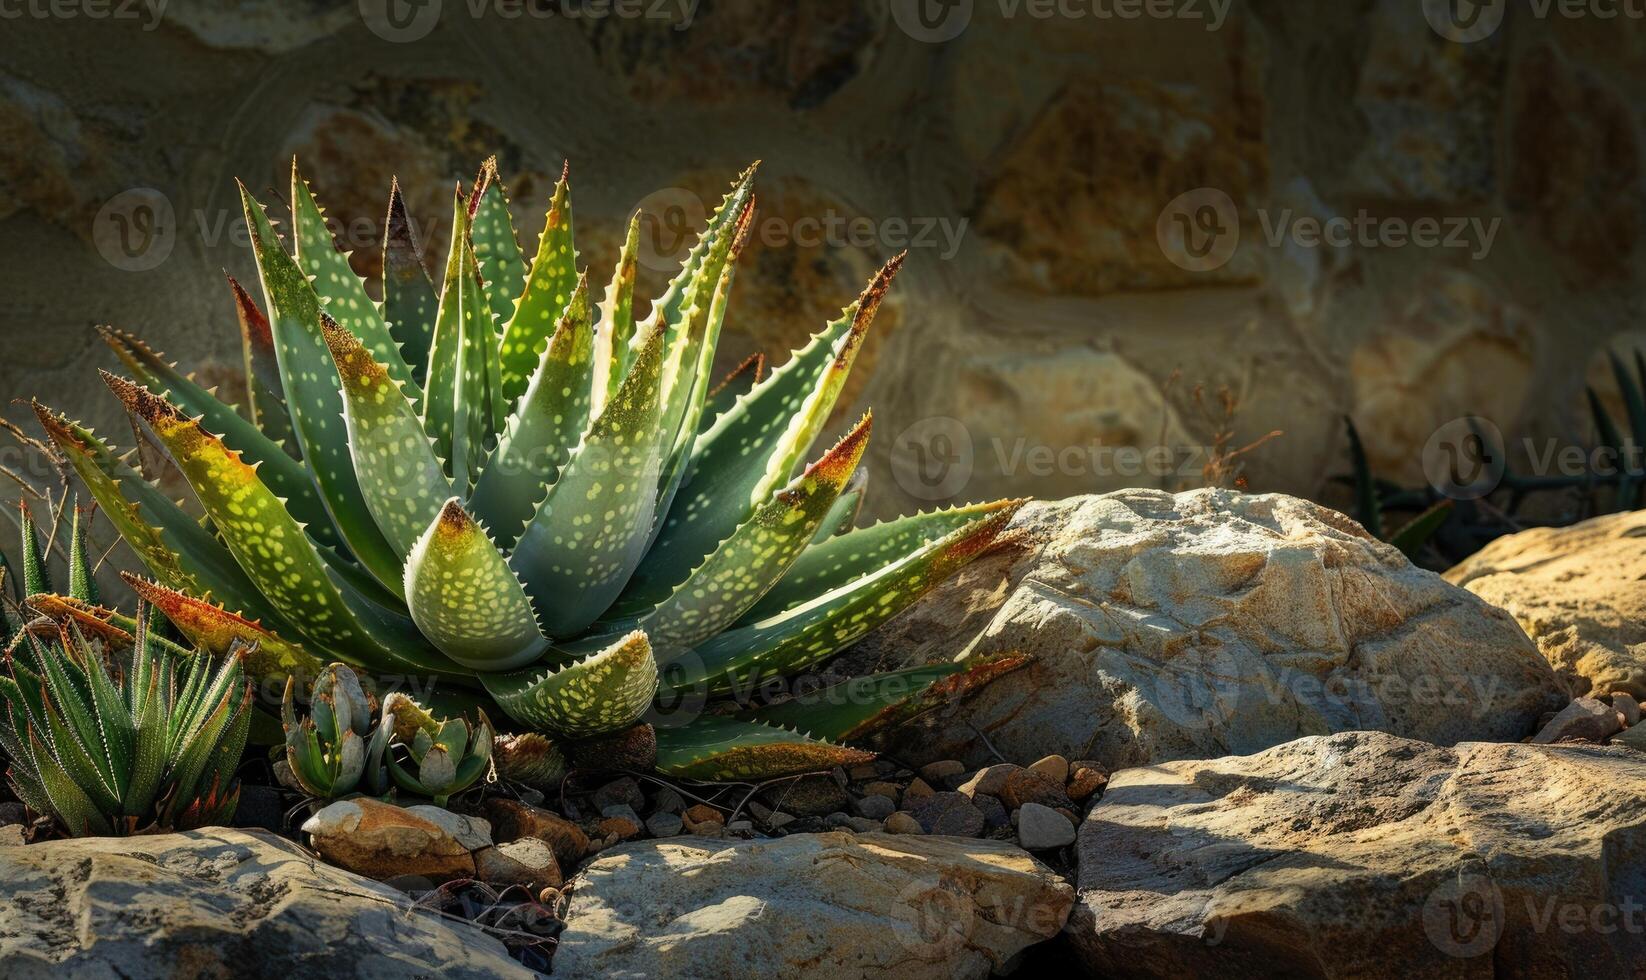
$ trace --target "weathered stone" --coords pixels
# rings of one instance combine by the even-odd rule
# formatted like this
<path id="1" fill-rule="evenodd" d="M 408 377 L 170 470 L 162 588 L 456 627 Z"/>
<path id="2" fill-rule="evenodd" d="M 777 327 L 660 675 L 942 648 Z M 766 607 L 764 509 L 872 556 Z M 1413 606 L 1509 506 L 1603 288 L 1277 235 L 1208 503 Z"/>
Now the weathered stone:
<path id="1" fill-rule="evenodd" d="M 919 770 L 920 778 L 935 786 L 944 785 L 946 780 L 952 777 L 961 775 L 967 771 L 966 765 L 958 760 L 946 759 L 935 761 L 922 766 Z"/>
<path id="2" fill-rule="evenodd" d="M 862 792 L 868 795 L 876 795 L 884 797 L 896 803 L 901 798 L 901 789 L 896 783 L 881 781 L 872 781 L 862 786 Z"/>
<path id="3" fill-rule="evenodd" d="M 880 795 L 869 795 L 853 801 L 853 808 L 859 816 L 877 820 L 883 820 L 897 810 L 897 804 L 890 798 Z"/>
<path id="4" fill-rule="evenodd" d="M 549 844 L 536 838 L 528 837 L 479 850 L 474 855 L 478 878 L 495 886 L 509 886 L 518 885 L 531 888 L 558 887 L 562 882 L 562 874 L 555 854 Z"/>
<path id="5" fill-rule="evenodd" d="M 1079 832 L 1080 900 L 1069 931 L 1090 970 L 1116 977 L 1287 975 L 1369 977 L 1627 975 L 1646 955 L 1645 925 L 1638 896 L 1646 857 L 1646 774 L 1637 755 L 1616 747 L 1466 743 L 1447 748 L 1364 731 L 1305 738 L 1253 755 L 1120 771 Z"/>
<path id="6" fill-rule="evenodd" d="M 1014 764 L 1004 763 L 984 767 L 973 774 L 957 787 L 957 791 L 969 797 L 979 794 L 994 796 L 1000 796 L 1009 778 L 1013 775 L 1021 771 L 1021 767 Z"/>
<path id="7" fill-rule="evenodd" d="M 1610 696 L 1610 702 L 1613 708 L 1619 712 L 1624 725 L 1631 726 L 1638 724 L 1642 717 L 1641 705 L 1632 694 L 1621 691 L 1614 691 Z"/>
<path id="8" fill-rule="evenodd" d="M 898 811 L 890 815 L 885 822 L 885 829 L 888 834 L 921 834 L 925 832 L 918 820 L 906 812 Z"/>
<path id="9" fill-rule="evenodd" d="M 1071 802 L 1062 783 L 1033 770 L 1022 770 L 1008 776 L 999 794 L 999 799 L 1010 810 L 1016 810 L 1030 802 L 1038 803 L 1050 808 L 1069 807 Z"/>
<path id="10" fill-rule="evenodd" d="M 492 845 L 488 822 L 431 806 L 398 807 L 368 798 L 332 802 L 306 821 L 302 829 L 310 835 L 311 845 L 326 861 L 367 877 L 388 881 L 412 881 L 437 884 L 452 879 L 475 876 L 476 868 L 472 852 Z"/>
<path id="11" fill-rule="evenodd" d="M 178 977 L 377 977 L 434 975 L 475 980 L 536 976 L 511 959 L 501 942 L 467 923 L 409 911 L 409 900 L 396 890 L 316 861 L 300 846 L 266 832 L 213 828 L 184 834 L 123 838 L 81 838 L 0 850 L 0 974 L 11 980 L 48 980 L 65 977 L 119 977 L 128 980 L 171 980 Z"/>
<path id="12" fill-rule="evenodd" d="M 1054 754 L 1046 756 L 1027 767 L 1033 771 L 1041 774 L 1061 785 L 1067 783 L 1070 771 L 1070 764 L 1066 757 Z"/>
<path id="13" fill-rule="evenodd" d="M 645 796 L 637 781 L 631 777 L 624 777 L 601 785 L 593 794 L 592 801 L 595 808 L 603 812 L 608 807 L 615 805 L 626 805 L 637 811 L 645 808 Z"/>
<path id="14" fill-rule="evenodd" d="M 1075 841 L 1075 825 L 1062 813 L 1055 809 L 1032 802 L 1024 805 L 1017 813 L 1017 832 L 1019 843 L 1027 850 L 1047 850 L 1065 846 Z"/>
<path id="15" fill-rule="evenodd" d="M 1470 739 L 1519 739 L 1529 732 L 1539 713 L 1566 700 L 1549 666 L 1509 616 L 1411 563 L 1336 511 L 1294 498 L 1208 489 L 1175 495 L 1141 489 L 1026 506 L 1012 524 L 1024 545 L 975 562 L 846 655 L 845 669 L 896 668 L 1013 651 L 1031 655 L 1031 664 L 999 678 L 955 707 L 889 734 L 887 748 L 903 758 L 986 757 L 979 731 L 1007 758 L 1088 755 L 1108 769 L 1172 759 L 1257 751 L 1304 734 L 1371 728 L 1445 744 Z"/>
<path id="16" fill-rule="evenodd" d="M 659 838 L 673 837 L 680 834 L 683 830 L 684 826 L 682 817 L 678 813 L 659 812 L 651 815 L 645 822 L 647 831 L 652 837 Z"/>
<path id="17" fill-rule="evenodd" d="M 555 959 L 556 975 L 657 977 L 750 976 L 844 976 L 906 980 L 958 977 L 981 979 L 1002 969 L 1025 946 L 1057 934 L 1073 898 L 1070 887 L 1013 845 L 903 835 L 830 833 L 752 842 L 671 841 L 624 846 L 592 863 L 576 881 Z"/>
<path id="18" fill-rule="evenodd" d="M 984 814 L 969 798 L 959 792 L 941 792 L 915 803 L 909 812 L 928 834 L 974 837 L 982 833 L 985 825 Z"/>
<path id="19" fill-rule="evenodd" d="M 1446 573 L 1446 578 L 1511 613 L 1576 695 L 1621 691 L 1646 698 L 1646 511 L 1603 515 L 1566 528 L 1535 528 L 1499 538 Z"/>
<path id="20" fill-rule="evenodd" d="M 916 800 L 926 798 L 932 795 L 936 791 L 923 778 L 917 777 L 905 788 L 900 801 L 906 805 Z"/>
<path id="21" fill-rule="evenodd" d="M 1554 716 L 1532 739 L 1534 744 L 1550 744 L 1566 740 L 1578 740 L 1601 743 L 1621 728 L 1617 712 L 1607 704 L 1591 698 L 1578 698 Z"/>
<path id="22" fill-rule="evenodd" d="M 483 804 L 483 813 L 491 824 L 494 840 L 501 844 L 527 837 L 539 839 L 549 844 L 562 868 L 575 868 L 587 851 L 588 839 L 584 831 L 574 823 L 552 812 L 503 797 L 490 797 Z"/>
<path id="23" fill-rule="evenodd" d="M 698 804 L 689 808 L 682 813 L 684 827 L 693 835 L 717 835 L 725 826 L 725 817 L 721 812 L 705 804 Z"/>
<path id="24" fill-rule="evenodd" d="M 1081 802 L 1103 788 L 1108 782 L 1109 774 L 1102 766 L 1087 759 L 1071 764 L 1071 777 L 1067 786 L 1067 792 L 1072 802 Z"/>

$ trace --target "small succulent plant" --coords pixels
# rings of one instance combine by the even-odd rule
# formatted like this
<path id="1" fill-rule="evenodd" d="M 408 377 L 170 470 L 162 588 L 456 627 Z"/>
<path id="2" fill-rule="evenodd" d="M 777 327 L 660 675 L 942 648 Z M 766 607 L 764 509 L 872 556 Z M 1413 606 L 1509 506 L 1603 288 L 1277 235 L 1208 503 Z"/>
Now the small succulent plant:
<path id="1" fill-rule="evenodd" d="M 393 692 L 384 699 L 382 731 L 392 731 L 394 742 L 405 747 L 405 758 L 392 750 L 387 753 L 387 768 L 396 786 L 403 792 L 431 799 L 437 806 L 446 806 L 449 798 L 470 788 L 486 775 L 491 765 L 494 731 L 483 710 L 473 728 L 461 717 L 439 721 L 404 693 Z"/>
<path id="2" fill-rule="evenodd" d="M 534 257 L 521 251 L 494 161 L 486 164 L 468 194 L 459 188 L 441 289 L 428 277 L 397 186 L 390 193 L 379 302 L 335 247 L 316 199 L 293 165 L 289 253 L 260 204 L 241 188 L 264 307 L 231 281 L 250 370 L 241 410 L 230 407 L 131 335 L 104 332 L 131 377 L 104 376 L 131 415 L 181 472 L 206 512 L 205 524 L 181 509 L 86 427 L 37 404 L 46 431 L 156 580 L 140 586 L 192 638 L 256 638 L 267 672 L 318 669 L 314 653 L 372 674 L 437 680 L 436 690 L 498 707 L 518 727 L 563 739 L 591 738 L 633 726 L 661 696 L 676 701 L 743 693 L 815 666 L 896 613 L 989 546 L 1020 504 L 1009 500 L 926 513 L 852 530 L 862 490 L 854 480 L 871 429 L 868 415 L 807 466 L 902 257 L 887 263 L 858 298 L 766 378 L 755 360 L 717 387 L 709 376 L 739 255 L 753 221 L 753 167 L 734 183 L 666 289 L 642 315 L 634 296 L 641 215 L 635 215 L 600 303 L 576 260 L 567 177 L 557 183 Z M 868 758 L 833 742 L 887 712 L 889 691 L 920 695 L 895 677 L 859 705 L 825 706 L 779 726 L 744 710 L 707 710 L 691 723 L 658 728 L 658 768 L 703 779 L 799 772 Z M 425 790 L 446 736 L 432 733 L 418 760 Z M 454 733 L 434 771 L 465 776 Z M 923 683 L 971 671 L 969 663 L 922 676 Z"/>
<path id="3" fill-rule="evenodd" d="M 253 697 L 237 654 L 218 659 L 199 652 L 183 659 L 150 638 L 147 612 L 138 613 L 135 637 L 123 656 L 103 641 L 88 640 L 75 623 L 61 628 L 55 637 L 40 638 L 35 628 L 24 628 L 9 646 L 6 673 L 0 676 L 0 742 L 11 762 L 7 778 L 16 795 L 35 811 L 50 815 L 61 830 L 70 835 L 124 835 L 152 831 L 185 830 L 226 821 L 238 806 L 239 790 L 234 775 L 248 736 Z"/>
<path id="4" fill-rule="evenodd" d="M 312 797 L 333 800 L 358 791 L 381 796 L 388 791 L 388 778 L 384 763 L 390 729 L 387 719 L 373 728 L 374 709 L 354 672 L 344 664 L 333 664 L 324 669 L 312 688 L 308 716 L 299 722 L 293 700 L 296 677 L 288 678 L 281 709 L 287 760 L 293 779 Z"/>

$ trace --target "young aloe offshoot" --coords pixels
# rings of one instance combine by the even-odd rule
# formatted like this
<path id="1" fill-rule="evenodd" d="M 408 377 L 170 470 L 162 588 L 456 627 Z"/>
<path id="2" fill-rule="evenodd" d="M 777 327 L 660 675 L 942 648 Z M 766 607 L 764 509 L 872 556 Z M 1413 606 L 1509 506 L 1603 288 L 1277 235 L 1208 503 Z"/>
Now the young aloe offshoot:
<path id="1" fill-rule="evenodd" d="M 313 686 L 309 716 L 298 722 L 293 702 L 295 678 L 288 678 L 282 705 L 282 718 L 286 742 L 286 757 L 293 776 L 306 793 L 320 799 L 336 799 L 360 790 L 379 797 L 388 791 L 388 778 L 383 763 L 390 731 L 386 721 L 372 731 L 372 706 L 352 669 L 336 663 L 327 666 Z"/>
<path id="2" fill-rule="evenodd" d="M 405 694 L 394 692 L 385 697 L 380 732 L 392 731 L 394 741 L 406 748 L 409 761 L 403 761 L 395 751 L 387 754 L 388 770 L 394 782 L 402 791 L 430 799 L 439 807 L 447 806 L 450 798 L 472 787 L 490 768 L 494 732 L 483 710 L 474 728 L 461 718 L 440 721 Z"/>

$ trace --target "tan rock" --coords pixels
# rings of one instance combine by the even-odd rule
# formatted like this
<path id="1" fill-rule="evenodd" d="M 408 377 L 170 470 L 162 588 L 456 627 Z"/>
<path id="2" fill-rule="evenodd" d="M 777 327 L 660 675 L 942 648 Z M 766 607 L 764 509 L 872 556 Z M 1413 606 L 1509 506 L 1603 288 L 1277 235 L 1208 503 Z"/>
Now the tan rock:
<path id="1" fill-rule="evenodd" d="M 926 833 L 919 822 L 910 813 L 899 811 L 890 815 L 885 821 L 885 829 L 888 834 L 921 834 Z"/>
<path id="2" fill-rule="evenodd" d="M 1627 692 L 1615 691 L 1610 696 L 1611 706 L 1618 711 L 1623 724 L 1628 727 L 1638 724 L 1642 717 L 1642 710 L 1639 701 L 1632 695 Z"/>
<path id="3" fill-rule="evenodd" d="M 526 980 L 537 975 L 512 959 L 501 941 L 468 922 L 418 912 L 400 891 L 320 862 L 298 844 L 261 831 L 209 828 L 182 834 L 62 840 L 0 850 L 0 973 L 11 980 L 59 977 L 118 977 L 130 980 L 249 977 L 449 977 L 458 980 Z"/>
<path id="4" fill-rule="evenodd" d="M 1068 782 L 1070 771 L 1070 761 L 1063 756 L 1054 754 L 1046 756 L 1027 767 L 1032 771 L 1039 773 L 1060 784 Z"/>
<path id="5" fill-rule="evenodd" d="M 1602 743 L 1622 727 L 1618 712 L 1605 703 L 1589 698 L 1578 698 L 1558 713 L 1544 725 L 1532 739 L 1532 744 L 1550 744 L 1570 740 Z"/>
<path id="6" fill-rule="evenodd" d="M 1624 976 L 1646 959 L 1646 927 L 1635 890 L 1646 856 L 1646 773 L 1637 754 L 1615 747 L 1465 743 L 1447 749 L 1376 732 L 1303 738 L 1252 756 L 1172 763 L 1119 772 L 1081 829 L 1078 845 L 1081 898 L 1069 931 L 1088 968 L 1104 976 L 1291 975 L 1391 978 L 1436 975 L 1461 977 Z"/>
<path id="7" fill-rule="evenodd" d="M 311 845 L 327 862 L 377 880 L 418 879 L 434 883 L 475 875 L 476 867 L 472 852 L 492 845 L 487 822 L 431 806 L 399 807 L 366 798 L 331 803 L 306 821 L 302 829 L 310 835 Z"/>
<path id="8" fill-rule="evenodd" d="M 476 851 L 474 856 L 479 879 L 495 886 L 519 885 L 530 888 L 558 887 L 563 881 L 559 864 L 549 843 L 528 837 Z"/>
<path id="9" fill-rule="evenodd" d="M 1535 528 L 1497 539 L 1446 573 L 1446 578 L 1511 612 L 1574 693 L 1622 691 L 1646 699 L 1646 511 L 1600 516 L 1566 528 Z"/>
<path id="10" fill-rule="evenodd" d="M 1022 767 L 1008 763 L 1002 763 L 985 767 L 977 771 L 958 787 L 957 791 L 969 797 L 979 794 L 994 796 L 1000 796 L 1009 778 L 1014 774 L 1022 771 Z"/>
<path id="11" fill-rule="evenodd" d="M 717 836 L 724 827 L 725 819 L 721 812 L 705 804 L 697 804 L 684 811 L 682 815 L 685 828 L 692 835 Z"/>
<path id="12" fill-rule="evenodd" d="M 849 976 L 873 979 L 984 978 L 1003 969 L 1022 948 L 1055 935 L 1066 919 L 1073 890 L 1013 844 L 916 836 L 835 832 L 747 842 L 686 840 L 625 845 L 593 862 L 573 883 L 566 924 L 555 955 L 556 975 L 677 978 L 715 976 Z"/>
<path id="13" fill-rule="evenodd" d="M 491 797 L 484 802 L 483 811 L 492 826 L 494 840 L 501 844 L 525 838 L 535 838 L 550 844 L 561 867 L 568 869 L 575 868 L 587 851 L 589 838 L 576 824 L 554 813 L 519 801 L 501 797 Z"/>
<path id="14" fill-rule="evenodd" d="M 1015 810 L 1032 802 L 1050 808 L 1068 808 L 1071 802 L 1062 783 L 1034 770 L 1021 770 L 1010 775 L 1006 780 L 998 797 L 1008 810 Z"/>
<path id="15" fill-rule="evenodd" d="M 1071 778 L 1067 786 L 1067 793 L 1071 800 L 1077 802 L 1083 801 L 1102 788 L 1108 783 L 1109 775 L 1105 769 L 1094 762 L 1082 761 L 1072 764 Z"/>
<path id="16" fill-rule="evenodd" d="M 889 733 L 886 749 L 909 760 L 961 757 L 980 765 L 992 757 L 976 733 L 980 731 L 1004 758 L 1034 760 L 1048 754 L 1089 757 L 1109 770 L 1179 758 L 1252 752 L 1308 734 L 1361 729 L 1385 730 L 1438 743 L 1477 739 L 1518 739 L 1532 730 L 1538 715 L 1567 701 L 1553 672 L 1510 616 L 1412 563 L 1338 512 L 1292 497 L 1206 490 L 1176 494 L 1140 489 L 1025 506 L 1012 525 L 1024 545 L 982 558 L 848 652 L 842 667 L 862 671 L 950 661 L 960 656 L 1020 652 L 1033 658 L 1027 667 L 1005 675 L 950 709 Z"/>

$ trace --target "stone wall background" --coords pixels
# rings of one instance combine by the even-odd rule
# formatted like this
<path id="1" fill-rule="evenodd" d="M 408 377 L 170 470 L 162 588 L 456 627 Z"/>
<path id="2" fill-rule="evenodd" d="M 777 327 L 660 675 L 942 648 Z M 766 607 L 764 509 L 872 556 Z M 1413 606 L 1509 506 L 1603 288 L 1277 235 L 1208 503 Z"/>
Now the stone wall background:
<path id="1" fill-rule="evenodd" d="M 881 516 L 938 500 L 1198 484 L 1198 463 L 1170 475 L 1145 474 L 1084 447 L 1209 446 L 1222 424 L 1193 395 L 1197 384 L 1234 393 L 1233 446 L 1284 430 L 1245 458 L 1248 486 L 1334 499 L 1328 476 L 1346 470 L 1341 415 L 1355 417 L 1379 474 L 1416 484 L 1424 445 L 1447 420 L 1476 412 L 1510 435 L 1586 441 L 1585 379 L 1616 401 L 1601 350 L 1635 343 L 1643 296 L 1641 135 L 1646 23 L 1536 14 L 1518 2 L 1487 39 L 1459 44 L 1432 28 L 1418 0 L 1234 3 L 1220 24 L 1201 19 L 1096 17 L 1112 3 L 1064 2 L 1087 16 L 1032 16 L 1033 4 L 977 0 L 957 37 L 935 44 L 905 31 L 909 3 L 701 0 L 688 21 L 599 15 L 587 3 L 554 3 L 549 17 L 506 15 L 516 4 L 444 0 L 426 37 L 386 41 L 380 3 L 170 1 L 160 17 L 20 16 L 0 24 L 0 396 L 39 396 L 130 445 L 125 425 L 94 370 L 116 364 L 91 331 L 100 322 L 132 329 L 213 381 L 233 383 L 241 360 L 224 270 L 254 284 L 251 257 L 238 243 L 237 176 L 267 201 L 283 199 L 293 152 L 332 214 L 365 221 L 351 241 L 368 271 L 391 173 L 400 175 L 437 270 L 452 186 L 497 152 L 528 249 L 562 160 L 569 162 L 581 251 L 600 280 L 636 204 L 691 204 L 759 157 L 762 223 L 737 283 L 723 359 L 788 350 L 846 303 L 897 245 L 895 220 L 934 225 L 934 242 L 915 244 L 840 414 L 876 410 L 871 511 Z M 1502 220 L 1490 249 L 1270 246 L 1262 230 L 1288 208 L 1292 215 Z M 1216 269 L 1184 269 L 1156 236 L 1178 195 L 1210 187 L 1238 212 L 1239 242 Z M 133 187 L 157 190 L 176 214 L 169 256 L 144 272 L 124 268 L 112 219 Z M 794 242 L 800 219 L 835 216 L 879 221 L 868 241 Z M 647 10 L 682 10 L 680 0 L 644 0 Z"/>

